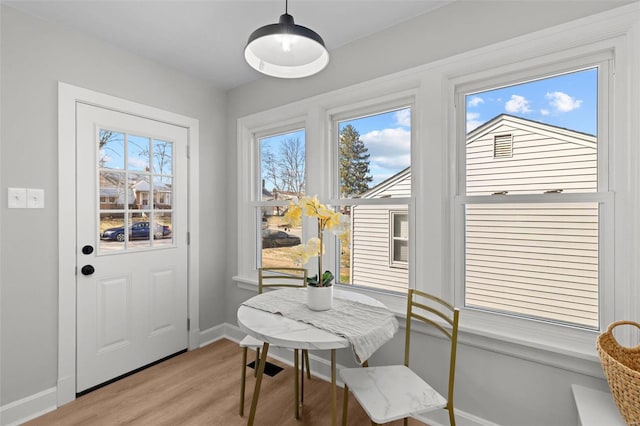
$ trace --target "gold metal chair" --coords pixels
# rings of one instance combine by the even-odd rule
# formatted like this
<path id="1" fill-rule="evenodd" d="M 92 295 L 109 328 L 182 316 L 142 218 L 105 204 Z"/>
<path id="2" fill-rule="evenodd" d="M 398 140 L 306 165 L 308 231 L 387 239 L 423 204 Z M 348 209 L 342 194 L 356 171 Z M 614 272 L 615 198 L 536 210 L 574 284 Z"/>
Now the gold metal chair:
<path id="1" fill-rule="evenodd" d="M 279 268 L 259 268 L 258 293 L 262 294 L 264 288 L 306 287 L 308 274 L 306 269 L 302 268 L 290 268 L 283 267 Z M 248 350 L 250 348 L 254 349 L 256 353 L 254 368 L 254 376 L 257 375 L 258 366 L 260 357 L 260 351 L 264 342 L 251 336 L 246 336 L 239 344 L 243 349 L 240 401 L 240 406 L 239 410 L 240 416 L 244 415 L 245 390 L 246 386 L 246 373 Z M 294 349 L 294 363 L 296 372 L 294 384 L 295 386 L 295 413 L 296 419 L 299 419 L 299 406 L 303 399 L 305 365 L 306 369 L 307 378 L 311 379 L 308 351 L 302 349 L 303 361 L 301 368 L 302 372 L 302 386 L 299 385 L 298 376 L 298 371 L 299 349 Z"/>
<path id="2" fill-rule="evenodd" d="M 350 390 L 375 425 L 404 418 L 405 426 L 409 416 L 445 408 L 448 412 L 451 426 L 455 426 L 455 421 L 453 401 L 458 328 L 459 310 L 442 299 L 423 292 L 411 289 L 408 294 L 406 328 L 404 365 L 344 369 L 339 372 L 345 385 L 344 392 L 342 425 L 347 425 L 348 398 Z M 447 399 L 440 394 L 409 368 L 410 341 L 412 319 L 420 320 L 442 332 L 450 342 L 449 373 Z"/>

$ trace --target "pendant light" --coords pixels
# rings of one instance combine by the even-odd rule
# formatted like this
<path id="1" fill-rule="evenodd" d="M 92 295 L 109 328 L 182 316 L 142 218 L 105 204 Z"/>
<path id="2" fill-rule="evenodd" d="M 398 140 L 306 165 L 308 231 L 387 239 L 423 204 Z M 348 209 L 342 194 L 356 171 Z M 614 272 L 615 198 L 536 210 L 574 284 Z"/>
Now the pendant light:
<path id="1" fill-rule="evenodd" d="M 288 14 L 288 0 L 285 0 L 285 14 L 281 15 L 277 24 L 270 24 L 257 29 L 249 37 L 244 53 L 247 63 L 256 70 L 267 75 L 280 78 L 298 78 L 305 77 L 315 74 L 325 68 L 329 61 L 329 54 L 325 47 L 323 39 L 311 29 L 295 24 L 292 16 Z"/>

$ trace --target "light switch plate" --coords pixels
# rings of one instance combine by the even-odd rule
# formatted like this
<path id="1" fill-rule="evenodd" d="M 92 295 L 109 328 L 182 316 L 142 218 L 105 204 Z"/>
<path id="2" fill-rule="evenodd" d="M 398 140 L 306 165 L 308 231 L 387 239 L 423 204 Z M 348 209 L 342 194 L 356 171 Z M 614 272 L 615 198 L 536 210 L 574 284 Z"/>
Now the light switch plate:
<path id="1" fill-rule="evenodd" d="M 27 208 L 44 208 L 44 189 L 37 189 L 27 188 Z"/>
<path id="2" fill-rule="evenodd" d="M 8 188 L 8 208 L 27 208 L 27 192 L 25 188 Z"/>

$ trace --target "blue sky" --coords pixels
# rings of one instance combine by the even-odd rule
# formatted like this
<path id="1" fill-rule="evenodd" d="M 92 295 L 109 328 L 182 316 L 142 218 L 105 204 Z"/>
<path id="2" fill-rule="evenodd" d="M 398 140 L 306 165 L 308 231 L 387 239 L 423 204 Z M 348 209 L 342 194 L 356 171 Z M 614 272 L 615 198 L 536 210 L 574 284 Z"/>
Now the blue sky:
<path id="1" fill-rule="evenodd" d="M 500 114 L 504 113 L 594 135 L 597 135 L 597 69 L 593 68 L 582 71 L 557 76 L 522 84 L 487 91 L 466 96 L 466 109 L 467 131 L 472 130 Z"/>
<path id="2" fill-rule="evenodd" d="M 367 148 L 370 155 L 370 174 L 374 177 L 370 186 L 374 186 L 404 169 L 410 165 L 411 113 L 409 107 L 376 115 L 345 121 L 339 123 L 339 131 L 347 125 L 350 124 L 359 132 L 361 139 Z M 275 155 L 279 152 L 279 143 L 284 140 L 292 138 L 300 138 L 301 142 L 305 140 L 304 129 L 293 132 L 260 139 L 261 147 L 268 146 Z M 273 188 L 273 183 L 267 181 L 265 186 L 269 189 Z"/>

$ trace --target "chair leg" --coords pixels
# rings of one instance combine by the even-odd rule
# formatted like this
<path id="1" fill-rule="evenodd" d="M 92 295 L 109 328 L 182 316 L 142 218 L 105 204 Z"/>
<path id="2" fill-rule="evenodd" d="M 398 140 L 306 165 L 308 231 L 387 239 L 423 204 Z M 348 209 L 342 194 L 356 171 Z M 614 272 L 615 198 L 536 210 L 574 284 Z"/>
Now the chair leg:
<path id="1" fill-rule="evenodd" d="M 243 347 L 242 364 L 241 383 L 240 398 L 239 415 L 242 417 L 244 414 L 244 407 L 246 378 L 246 374 L 247 354 L 248 350 L 247 347 Z"/>
<path id="2" fill-rule="evenodd" d="M 302 361 L 300 364 L 301 369 L 301 373 L 300 378 L 301 376 L 300 387 L 300 406 L 303 407 L 304 403 L 304 390 L 305 368 L 304 355 Z M 303 355 L 305 351 L 306 350 L 303 350 Z M 297 372 L 296 370 L 296 374 L 297 376 Z"/>
<path id="3" fill-rule="evenodd" d="M 307 378 L 310 380 L 311 379 L 310 366 L 308 350 L 304 349 L 306 350 L 303 350 L 304 362 L 306 365 L 307 374 Z"/>
<path id="4" fill-rule="evenodd" d="M 450 426 L 455 426 L 456 424 L 453 407 L 450 403 L 447 407 L 447 408 L 449 412 Z"/>
<path id="5" fill-rule="evenodd" d="M 260 349 L 258 348 L 256 348 L 256 356 L 254 366 L 254 377 L 257 377 L 258 370 L 258 366 L 260 359 Z"/>
<path id="6" fill-rule="evenodd" d="M 346 426 L 347 424 L 348 407 L 349 391 L 348 387 L 345 383 L 343 390 L 343 401 L 342 422 L 342 426 Z"/>
<path id="7" fill-rule="evenodd" d="M 294 410 L 295 420 L 299 420 L 300 417 L 299 412 L 300 403 L 299 386 L 299 380 L 298 376 L 299 372 L 299 353 L 298 349 L 294 349 L 294 375 L 295 373 L 294 382 Z"/>

